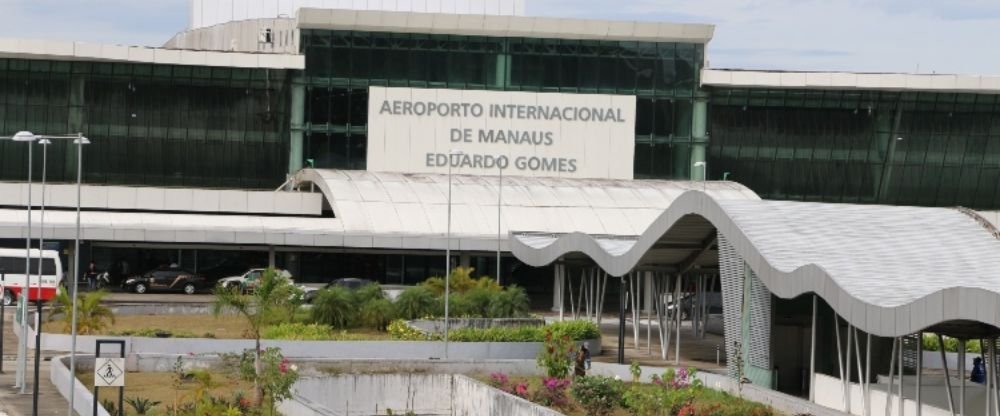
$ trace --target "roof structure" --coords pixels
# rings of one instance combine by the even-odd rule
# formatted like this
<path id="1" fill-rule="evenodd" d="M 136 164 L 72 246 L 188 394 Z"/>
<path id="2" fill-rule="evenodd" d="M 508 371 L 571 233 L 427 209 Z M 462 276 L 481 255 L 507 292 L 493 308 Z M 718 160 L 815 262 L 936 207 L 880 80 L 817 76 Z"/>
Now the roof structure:
<path id="1" fill-rule="evenodd" d="M 305 69 L 305 55 L 201 51 L 157 48 L 77 42 L 28 39 L 0 38 L 0 58 L 47 59 L 69 61 L 99 61 L 137 63 L 246 68 L 289 69 Z"/>
<path id="2" fill-rule="evenodd" d="M 803 294 L 816 293 L 852 324 L 866 332 L 881 336 L 902 336 L 948 321 L 973 321 L 1000 327 L 1000 241 L 973 218 L 954 209 L 715 198 L 710 194 L 695 191 L 679 196 L 634 241 L 615 245 L 602 238 L 579 233 L 546 236 L 535 233 L 513 233 L 512 252 L 529 265 L 540 266 L 574 253 L 583 253 L 612 275 L 620 275 L 659 261 L 653 251 L 659 242 L 670 238 L 676 227 L 699 223 L 706 235 L 715 230 L 725 237 L 772 293 L 783 298 L 793 298 Z"/>
<path id="3" fill-rule="evenodd" d="M 510 230 L 533 230 L 551 233 L 583 232 L 589 234 L 624 237 L 637 235 L 649 227 L 653 220 L 680 195 L 690 189 L 705 189 L 717 199 L 758 199 L 757 195 L 742 185 L 732 182 L 690 182 L 686 181 L 579 179 L 518 177 L 504 177 L 501 190 L 498 176 L 454 175 L 452 179 L 452 247 L 456 249 L 491 251 L 496 250 L 498 215 L 497 202 L 501 203 L 500 233 L 505 241 Z M 447 229 L 448 176 L 439 174 L 414 174 L 316 169 L 303 169 L 294 178 L 299 189 L 313 185 L 324 194 L 336 218 L 341 221 L 347 239 L 357 244 L 378 247 L 444 249 Z"/>
<path id="4" fill-rule="evenodd" d="M 838 72 L 807 72 L 717 69 L 703 69 L 701 73 L 702 85 L 716 87 L 775 88 L 792 88 L 865 90 L 955 92 L 986 93 L 995 94 L 1000 93 L 1000 76 L 940 74 L 870 73 Z"/>
<path id="5" fill-rule="evenodd" d="M 580 19 L 518 16 L 497 16 L 473 14 L 434 13 L 361 10 L 302 8 L 297 12 L 298 28 L 304 29 L 348 30 L 411 33 L 445 34 L 500 37 L 515 37 L 664 42 L 705 43 L 710 41 L 714 32 L 714 25 Z"/>
<path id="6" fill-rule="evenodd" d="M 343 247 L 376 249 L 437 250 L 446 248 L 448 175 L 435 174 L 408 174 L 312 169 L 304 169 L 293 178 L 298 192 L 279 191 L 274 192 L 107 186 L 87 186 L 81 218 L 82 236 L 85 240 L 128 242 L 264 245 L 311 247 Z M 469 251 L 493 251 L 497 249 L 497 201 L 501 201 L 501 249 L 508 250 L 508 231 L 530 229 L 550 233 L 582 232 L 628 240 L 648 228 L 654 219 L 679 196 L 690 189 L 704 189 L 719 199 L 758 199 L 755 193 L 734 182 L 698 182 L 647 180 L 583 180 L 550 178 L 504 177 L 501 192 L 498 177 L 453 175 L 451 248 Z M 75 207 L 75 200 L 61 200 L 53 195 L 76 192 L 53 192 L 63 185 L 49 185 L 49 207 L 44 218 L 47 238 L 72 239 L 75 234 L 75 212 L 66 208 Z M 0 238 L 24 238 L 27 218 L 23 209 L 0 209 Z M 0 206 L 17 206 L 25 202 L 27 193 L 25 184 L 0 183 Z M 697 240 L 690 242 L 675 241 L 674 247 L 697 248 Z M 32 217 L 36 230 L 41 216 L 36 209 Z M 34 201 L 40 200 L 40 190 L 36 185 Z"/>

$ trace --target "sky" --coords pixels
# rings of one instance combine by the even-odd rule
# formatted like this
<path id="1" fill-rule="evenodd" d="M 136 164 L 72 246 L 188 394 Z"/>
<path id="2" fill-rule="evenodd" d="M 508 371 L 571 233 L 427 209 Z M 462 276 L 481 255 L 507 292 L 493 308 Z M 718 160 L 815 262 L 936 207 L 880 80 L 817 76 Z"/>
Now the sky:
<path id="1" fill-rule="evenodd" d="M 587 0 L 527 0 L 527 14 L 541 16 L 715 24 L 715 35 L 708 47 L 709 67 L 720 68 L 872 72 L 945 73 L 1000 75 L 1000 0 Z M 4 23 L 0 28 L 0 38 L 37 38 L 135 45 L 160 46 L 188 24 L 189 0 L 0 0 Z"/>

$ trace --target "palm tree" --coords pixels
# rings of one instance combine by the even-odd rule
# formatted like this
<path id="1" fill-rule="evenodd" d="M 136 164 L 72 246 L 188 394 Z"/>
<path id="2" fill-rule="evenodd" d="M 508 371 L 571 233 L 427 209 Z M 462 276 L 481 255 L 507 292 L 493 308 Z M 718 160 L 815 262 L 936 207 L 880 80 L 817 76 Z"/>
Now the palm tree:
<path id="1" fill-rule="evenodd" d="M 112 311 L 101 303 L 108 292 L 101 290 L 77 295 L 77 333 L 83 335 L 96 333 L 107 327 L 109 321 L 114 324 L 114 317 Z M 57 293 L 52 310 L 48 317 L 49 321 L 58 319 L 64 324 L 64 331 L 70 332 L 72 323 L 72 299 L 62 286 Z"/>
<path id="2" fill-rule="evenodd" d="M 281 276 L 272 268 L 268 268 L 264 272 L 258 285 L 252 293 L 244 294 L 238 287 L 230 288 L 219 287 L 214 290 L 215 298 L 212 307 L 212 313 L 216 316 L 225 313 L 234 314 L 244 319 L 249 327 L 249 332 L 255 340 L 254 356 L 255 375 L 254 379 L 255 391 L 255 403 L 259 406 L 263 398 L 263 392 L 260 381 L 262 371 L 260 339 L 263 328 L 271 324 L 290 321 L 294 310 L 300 298 L 296 288 L 285 278 Z"/>

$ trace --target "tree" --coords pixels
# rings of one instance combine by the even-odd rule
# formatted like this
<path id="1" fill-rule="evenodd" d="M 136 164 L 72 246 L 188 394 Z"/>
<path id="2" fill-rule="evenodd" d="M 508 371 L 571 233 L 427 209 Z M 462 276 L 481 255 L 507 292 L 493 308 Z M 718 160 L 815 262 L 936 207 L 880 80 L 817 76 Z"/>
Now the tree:
<path id="1" fill-rule="evenodd" d="M 108 292 L 101 290 L 77 295 L 77 333 L 83 335 L 96 333 L 107 327 L 109 321 L 114 324 L 114 317 L 112 311 L 101 303 Z M 60 287 L 55 298 L 52 311 L 47 318 L 51 321 L 57 319 L 63 323 L 65 332 L 71 331 L 72 321 L 72 299 L 64 287 Z"/>
<path id="2" fill-rule="evenodd" d="M 259 283 L 253 293 L 243 294 L 239 288 L 227 288 L 219 287 L 214 290 L 215 298 L 212 307 L 212 313 L 217 316 L 224 313 L 234 314 L 242 318 L 247 322 L 250 334 L 254 337 L 255 402 L 258 406 L 262 403 L 263 395 L 261 380 L 263 371 L 261 361 L 261 347 L 260 343 L 262 330 L 267 325 L 290 321 L 293 315 L 288 311 L 293 311 L 301 297 L 297 289 L 285 278 L 281 276 L 272 268 L 268 268 L 264 272 Z"/>

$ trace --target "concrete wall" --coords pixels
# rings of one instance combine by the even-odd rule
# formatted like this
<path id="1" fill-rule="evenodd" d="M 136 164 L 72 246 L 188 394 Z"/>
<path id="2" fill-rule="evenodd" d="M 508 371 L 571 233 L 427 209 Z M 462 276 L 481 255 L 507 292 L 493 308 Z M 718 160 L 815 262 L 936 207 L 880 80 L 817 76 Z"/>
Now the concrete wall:
<path id="1" fill-rule="evenodd" d="M 318 216 L 322 214 L 323 197 L 320 193 L 229 190 L 99 185 L 81 185 L 81 209 L 136 210 L 207 213 L 301 215 Z M 76 185 L 60 184 L 47 184 L 45 191 L 46 207 L 76 208 Z M 0 182 L 0 205 L 13 206 L 24 206 L 28 198 L 28 184 L 19 182 Z M 32 191 L 32 201 L 42 201 L 41 186 L 33 186 Z"/>
<path id="2" fill-rule="evenodd" d="M 416 360 L 439 359 L 446 357 L 444 342 L 432 341 L 298 341 L 262 340 L 262 347 L 280 347 L 286 357 L 300 359 L 409 359 Z M 78 335 L 76 349 L 78 353 L 93 354 L 97 339 L 125 340 L 127 354 L 175 354 L 179 355 L 198 354 L 236 353 L 253 348 L 253 340 L 194 338 L 160 338 L 125 336 L 104 336 Z M 543 343 L 535 342 L 451 342 L 448 347 L 448 360 L 479 360 L 534 359 Z M 207 307 L 196 305 L 126 305 L 111 308 L 115 314 L 126 315 L 167 314 L 207 314 Z M 66 352 L 73 350 L 71 335 L 43 332 L 41 337 L 43 350 Z M 577 342 L 587 344 L 593 355 L 601 353 L 600 339 Z M 29 328 L 29 348 L 34 348 L 34 328 Z M 15 333 L 20 334 L 19 326 L 15 323 Z"/>
<path id="3" fill-rule="evenodd" d="M 279 410 L 286 414 L 305 415 L 367 415 L 384 414 L 391 408 L 395 414 L 410 411 L 423 415 L 476 415 L 505 416 L 509 415 L 556 416 L 560 413 L 492 388 L 466 376 L 445 374 L 353 374 L 307 378 L 295 383 L 295 397 L 279 405 Z"/>
<path id="4" fill-rule="evenodd" d="M 92 390 L 72 376 L 69 369 L 70 363 L 69 357 L 65 356 L 53 359 L 50 364 L 50 380 L 62 396 L 68 399 L 71 390 L 75 394 L 74 405 L 75 412 L 82 415 L 92 415 L 93 397 Z M 76 360 L 76 367 L 78 370 L 83 369 L 93 370 L 94 361 L 92 357 L 78 357 Z M 96 416 L 110 416 L 108 412 L 102 407 L 98 405 L 98 412 Z"/>
<path id="5" fill-rule="evenodd" d="M 941 357 L 939 351 L 924 351 L 922 355 L 923 359 L 922 367 L 929 369 L 943 369 Z M 945 354 L 949 371 L 950 372 L 958 372 L 958 352 L 949 352 Z M 965 353 L 966 369 L 967 373 L 972 371 L 973 366 L 973 362 L 976 357 L 983 356 L 979 353 L 970 353 Z"/>
<path id="6" fill-rule="evenodd" d="M 400 359 L 418 360 L 439 359 L 445 358 L 445 343 L 436 341 L 294 341 L 262 340 L 262 346 L 281 348 L 286 357 L 300 359 Z M 76 353 L 93 354 L 97 340 L 125 340 L 127 354 L 175 354 L 179 355 L 198 354 L 237 353 L 255 346 L 252 340 L 194 338 L 163 338 L 77 335 Z M 513 343 L 490 342 L 453 342 L 448 345 L 447 359 L 459 360 L 534 359 L 543 343 L 533 342 Z M 68 352 L 73 350 L 71 335 L 42 332 L 42 349 L 49 351 Z M 34 328 L 29 328 L 29 348 L 34 348 Z M 599 340 L 584 341 L 591 346 L 599 345 Z M 20 334 L 19 326 L 15 324 L 15 333 Z"/>

